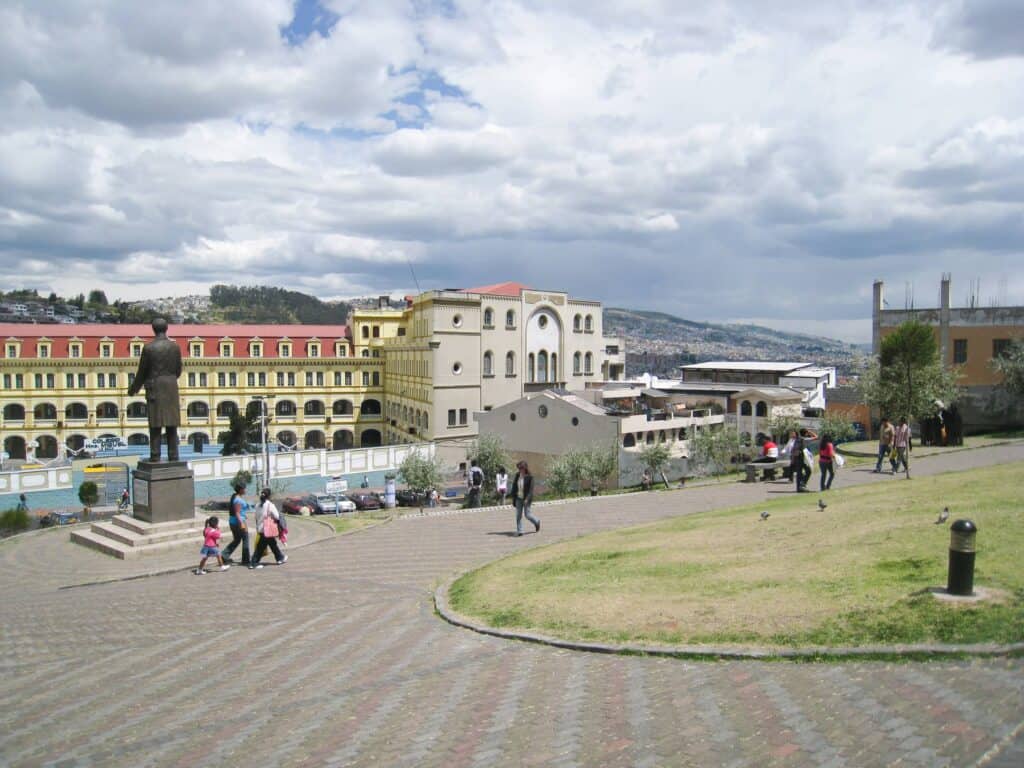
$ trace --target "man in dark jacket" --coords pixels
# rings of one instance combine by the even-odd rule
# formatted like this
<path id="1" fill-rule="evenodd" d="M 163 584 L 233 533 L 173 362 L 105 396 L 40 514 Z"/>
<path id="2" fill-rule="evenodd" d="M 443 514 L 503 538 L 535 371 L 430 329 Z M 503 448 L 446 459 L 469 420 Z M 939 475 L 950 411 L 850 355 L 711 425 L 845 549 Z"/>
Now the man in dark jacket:
<path id="1" fill-rule="evenodd" d="M 178 440 L 177 431 L 180 421 L 179 396 L 177 381 L 182 371 L 182 360 L 179 346 L 167 337 L 168 321 L 158 317 L 152 324 L 155 337 L 143 347 L 136 374 L 128 389 L 128 396 L 134 396 L 145 386 L 150 440 L 150 462 L 160 462 L 162 430 L 166 431 L 168 450 L 167 455 L 168 461 L 178 461 Z"/>
<path id="2" fill-rule="evenodd" d="M 520 461 L 517 465 L 517 473 L 512 483 L 512 499 L 516 512 L 516 536 L 522 536 L 522 518 L 525 517 L 534 524 L 536 533 L 540 528 L 540 521 L 532 514 L 530 509 L 533 498 L 533 477 L 530 473 L 526 461 Z"/>

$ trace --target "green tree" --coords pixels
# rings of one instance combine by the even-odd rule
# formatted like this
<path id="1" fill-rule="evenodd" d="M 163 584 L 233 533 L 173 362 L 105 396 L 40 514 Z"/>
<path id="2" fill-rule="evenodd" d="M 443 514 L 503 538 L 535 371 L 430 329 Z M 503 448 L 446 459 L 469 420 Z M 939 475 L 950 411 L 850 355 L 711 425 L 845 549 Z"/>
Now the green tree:
<path id="1" fill-rule="evenodd" d="M 664 443 L 657 442 L 647 445 L 639 451 L 638 457 L 640 462 L 650 473 L 653 480 L 659 476 L 663 476 L 669 466 L 671 455 L 669 447 Z"/>
<path id="2" fill-rule="evenodd" d="M 99 498 L 98 492 L 98 488 L 95 482 L 91 481 L 83 481 L 78 488 L 78 497 L 81 503 L 86 507 L 90 507 L 96 504 Z"/>
<path id="3" fill-rule="evenodd" d="M 421 499 L 420 508 L 422 512 L 422 500 L 428 491 L 439 487 L 443 481 L 443 469 L 439 458 L 426 456 L 417 451 L 409 453 L 401 463 L 398 469 L 399 478 L 406 484 L 408 488 L 416 493 Z"/>
<path id="4" fill-rule="evenodd" d="M 574 477 L 574 459 L 566 455 L 560 455 L 547 463 L 545 482 L 548 490 L 555 495 L 560 497 L 569 495 L 574 489 L 576 481 Z"/>
<path id="5" fill-rule="evenodd" d="M 851 440 L 856 433 L 848 414 L 841 412 L 829 412 L 827 410 L 821 418 L 818 432 L 820 437 L 829 434 L 834 442 Z"/>
<path id="6" fill-rule="evenodd" d="M 479 467 L 483 470 L 484 476 L 483 492 L 494 495 L 495 490 L 495 478 L 499 468 L 503 467 L 509 470 L 510 458 L 505 448 L 503 440 L 497 435 L 486 434 L 481 436 L 469 446 L 466 457 L 468 461 L 476 460 Z"/>
<path id="7" fill-rule="evenodd" d="M 791 431 L 799 431 L 801 424 L 797 417 L 783 414 L 774 416 L 769 424 L 769 430 L 777 443 L 785 443 L 788 439 L 789 435 Z"/>
<path id="8" fill-rule="evenodd" d="M 255 416 L 241 413 L 236 413 L 230 417 L 228 432 L 222 433 L 223 441 L 221 455 L 230 455 L 243 454 L 248 452 L 249 445 L 259 441 L 259 421 Z"/>
<path id="9" fill-rule="evenodd" d="M 1001 387 L 1011 394 L 1020 397 L 1024 397 L 1024 339 L 1017 339 L 1012 342 L 1004 354 L 992 360 L 992 368 L 1003 376 Z"/>
<path id="10" fill-rule="evenodd" d="M 97 305 L 106 306 L 108 305 L 108 301 L 104 291 L 98 289 L 94 289 L 89 292 L 88 303 Z"/>
<path id="11" fill-rule="evenodd" d="M 722 474 L 730 470 L 732 459 L 740 450 L 739 435 L 735 427 L 728 424 L 719 429 L 704 429 L 689 439 L 689 463 L 691 474 L 701 476 Z"/>
<path id="12" fill-rule="evenodd" d="M 230 482 L 230 486 L 232 490 L 238 485 L 243 485 L 248 488 L 251 485 L 253 477 L 251 471 L 244 469 L 240 469 L 235 475 Z"/>
<path id="13" fill-rule="evenodd" d="M 938 349 L 931 327 L 916 321 L 907 321 L 883 339 L 879 356 L 867 366 L 859 381 L 859 387 L 863 400 L 890 418 L 922 419 L 936 413 L 936 401 L 947 403 L 957 400 L 957 372 L 946 369 L 939 358 Z"/>
<path id="14" fill-rule="evenodd" d="M 604 447 L 597 446 L 585 451 L 581 470 L 582 479 L 594 494 L 613 475 L 618 471 L 618 444 L 616 440 Z"/>

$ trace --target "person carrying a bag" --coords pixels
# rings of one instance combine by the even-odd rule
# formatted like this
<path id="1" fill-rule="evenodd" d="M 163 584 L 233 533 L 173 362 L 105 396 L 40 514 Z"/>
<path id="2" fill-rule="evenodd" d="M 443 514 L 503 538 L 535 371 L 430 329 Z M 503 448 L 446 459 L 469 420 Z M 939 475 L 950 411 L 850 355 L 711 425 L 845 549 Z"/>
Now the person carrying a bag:
<path id="1" fill-rule="evenodd" d="M 250 569 L 262 568 L 261 560 L 268 546 L 274 554 L 277 564 L 282 565 L 288 560 L 287 556 L 282 554 L 278 545 L 281 515 L 271 500 L 271 488 L 264 488 L 260 494 L 260 503 L 256 509 L 257 530 L 259 531 L 259 539 L 250 565 Z"/>

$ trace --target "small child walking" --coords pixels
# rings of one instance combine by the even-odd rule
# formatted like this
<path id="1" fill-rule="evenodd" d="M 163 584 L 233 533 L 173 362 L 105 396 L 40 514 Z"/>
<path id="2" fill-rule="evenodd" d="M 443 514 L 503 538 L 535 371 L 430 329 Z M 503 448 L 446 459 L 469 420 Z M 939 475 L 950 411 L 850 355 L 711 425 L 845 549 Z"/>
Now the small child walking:
<path id="1" fill-rule="evenodd" d="M 216 557 L 221 571 L 225 571 L 229 569 L 230 565 L 224 563 L 218 545 L 218 541 L 221 536 L 219 528 L 219 520 L 215 515 L 207 519 L 203 533 L 204 537 L 204 544 L 201 550 L 201 559 L 199 565 L 193 572 L 196 575 L 206 574 L 205 565 L 209 557 Z"/>

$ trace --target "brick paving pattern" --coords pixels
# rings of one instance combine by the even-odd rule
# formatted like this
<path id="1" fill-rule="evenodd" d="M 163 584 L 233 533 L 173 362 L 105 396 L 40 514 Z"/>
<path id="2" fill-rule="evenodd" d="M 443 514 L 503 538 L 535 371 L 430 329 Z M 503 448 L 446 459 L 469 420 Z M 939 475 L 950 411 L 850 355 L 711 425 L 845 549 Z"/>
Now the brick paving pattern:
<path id="1" fill-rule="evenodd" d="M 304 766 L 923 766 L 1018 765 L 1024 750 L 1024 660 L 1004 658 L 902 663 L 853 661 L 835 664 L 743 661 L 705 662 L 582 653 L 484 636 L 450 626 L 433 614 L 431 591 L 453 573 L 518 550 L 585 533 L 763 499 L 782 484 L 729 484 L 544 507 L 542 534 L 510 538 L 514 515 L 505 510 L 404 519 L 352 536 L 334 538 L 295 550 L 287 566 L 194 576 L 184 572 L 73 589 L 59 588 L 121 567 L 48 535 L 0 545 L 4 600 L 0 610 L 0 764 L 14 766 L 193 766 L 202 763 Z M 918 478 L 946 470 L 1024 459 L 1024 445 L 1017 444 L 919 460 L 914 466 Z M 844 482 L 908 482 L 854 470 L 839 478 Z"/>

